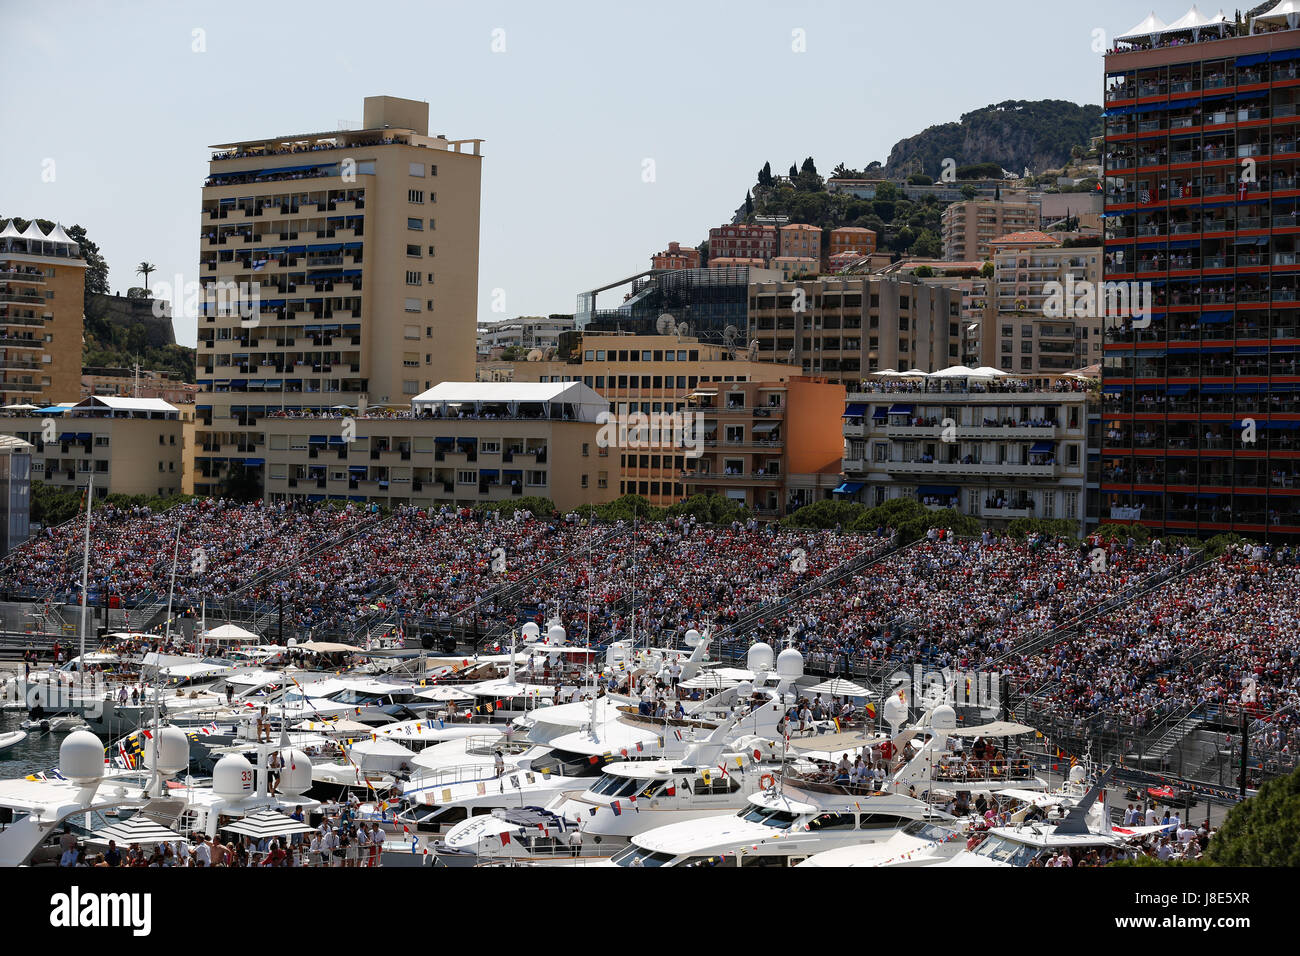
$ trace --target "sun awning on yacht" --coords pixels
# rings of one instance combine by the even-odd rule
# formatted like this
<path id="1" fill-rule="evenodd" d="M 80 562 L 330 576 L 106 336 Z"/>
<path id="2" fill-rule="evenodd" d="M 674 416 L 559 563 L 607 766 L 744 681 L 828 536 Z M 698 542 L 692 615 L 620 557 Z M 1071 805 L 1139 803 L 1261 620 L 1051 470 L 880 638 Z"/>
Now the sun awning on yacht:
<path id="1" fill-rule="evenodd" d="M 962 727 L 949 731 L 949 735 L 968 737 L 989 737 L 1012 736 L 1036 732 L 1034 728 L 1023 724 L 1005 721 L 997 721 L 986 724 L 968 727 Z"/>

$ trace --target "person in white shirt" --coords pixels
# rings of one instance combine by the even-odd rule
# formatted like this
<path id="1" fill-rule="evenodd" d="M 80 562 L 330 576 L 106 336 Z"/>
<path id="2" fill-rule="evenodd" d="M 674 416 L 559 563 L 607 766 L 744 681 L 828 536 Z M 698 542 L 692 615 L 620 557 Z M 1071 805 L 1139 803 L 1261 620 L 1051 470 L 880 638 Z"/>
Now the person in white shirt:
<path id="1" fill-rule="evenodd" d="M 314 832 L 311 837 L 308 853 L 309 865 L 313 867 L 319 866 L 321 862 L 321 848 L 322 842 L 320 832 Z"/>
<path id="2" fill-rule="evenodd" d="M 195 861 L 197 866 L 208 867 L 211 865 L 211 848 L 205 839 L 201 839 L 194 850 Z"/>
<path id="3" fill-rule="evenodd" d="M 1145 817 L 1145 824 L 1148 826 L 1156 826 L 1158 823 L 1158 818 L 1154 808 L 1149 807 L 1146 812 Z"/>
<path id="4" fill-rule="evenodd" d="M 357 854 L 360 865 L 368 865 L 369 859 L 371 840 L 371 834 L 367 826 L 364 824 L 358 828 L 355 844 Z"/>

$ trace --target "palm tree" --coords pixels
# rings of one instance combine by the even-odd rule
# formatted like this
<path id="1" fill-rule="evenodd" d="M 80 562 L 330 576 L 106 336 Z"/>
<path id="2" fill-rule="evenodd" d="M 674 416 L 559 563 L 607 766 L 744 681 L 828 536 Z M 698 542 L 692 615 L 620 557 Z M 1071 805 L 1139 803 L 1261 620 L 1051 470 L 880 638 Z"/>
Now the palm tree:
<path id="1" fill-rule="evenodd" d="M 156 270 L 156 266 L 146 261 L 143 261 L 136 267 L 135 272 L 143 275 L 146 296 L 149 293 L 148 284 L 149 275 Z"/>

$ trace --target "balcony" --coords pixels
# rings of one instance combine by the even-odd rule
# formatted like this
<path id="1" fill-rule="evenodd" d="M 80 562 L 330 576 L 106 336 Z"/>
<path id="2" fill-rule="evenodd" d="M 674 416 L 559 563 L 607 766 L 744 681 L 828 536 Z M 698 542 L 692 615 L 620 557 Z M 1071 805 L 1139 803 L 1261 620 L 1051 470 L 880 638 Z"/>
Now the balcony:
<path id="1" fill-rule="evenodd" d="M 1017 439 L 1029 440 L 1034 439 L 1051 439 L 1056 436 L 1057 430 L 1055 426 L 1022 427 L 1018 426 L 955 426 L 955 436 L 957 440 L 966 439 L 974 440 Z M 888 425 L 884 430 L 887 437 L 898 439 L 934 439 L 942 437 L 943 426 L 939 424 L 930 426 L 918 425 Z"/>
<path id="2" fill-rule="evenodd" d="M 1034 510 L 1028 507 L 1009 507 L 999 508 L 986 506 L 981 509 L 980 513 L 982 517 L 1000 520 L 1010 520 L 1035 517 Z"/>
<path id="3" fill-rule="evenodd" d="M 1057 464 L 1036 465 L 1015 463 L 994 464 L 986 463 L 905 462 L 899 461 L 880 462 L 878 467 L 894 474 L 913 475 L 947 475 L 960 474 L 964 475 L 998 477 L 1054 478 L 1060 473 Z"/>
<path id="4" fill-rule="evenodd" d="M 13 281 L 35 284 L 46 284 L 46 279 L 44 273 L 38 271 L 34 272 L 29 272 L 22 270 L 0 268 L 0 281 L 6 282 Z"/>
<path id="5" fill-rule="evenodd" d="M 728 474 L 722 473 L 682 471 L 679 476 L 688 483 L 721 483 L 726 484 L 764 482 L 779 482 L 784 477 L 780 474 L 760 473 L 736 473 Z"/>
<path id="6" fill-rule="evenodd" d="M 28 304 L 43 305 L 46 301 L 43 296 L 34 294 L 23 294 L 10 291 L 0 290 L 0 304 Z"/>

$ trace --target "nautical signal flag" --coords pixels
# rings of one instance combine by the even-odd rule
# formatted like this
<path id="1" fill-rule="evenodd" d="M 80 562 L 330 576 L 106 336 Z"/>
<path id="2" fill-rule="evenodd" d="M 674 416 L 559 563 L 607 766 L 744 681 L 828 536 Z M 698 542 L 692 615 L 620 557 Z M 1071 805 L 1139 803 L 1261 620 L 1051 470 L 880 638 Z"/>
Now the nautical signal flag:
<path id="1" fill-rule="evenodd" d="M 665 789 L 665 794 L 670 797 L 675 796 L 676 790 L 675 786 L 673 784 L 669 784 Z"/>
<path id="2" fill-rule="evenodd" d="M 600 759 L 597 755 L 593 755 L 589 757 L 589 763 L 593 765 L 598 764 Z"/>
<path id="3" fill-rule="evenodd" d="M 622 811 L 619 801 L 613 801 L 610 806 L 616 816 L 620 816 Z"/>

